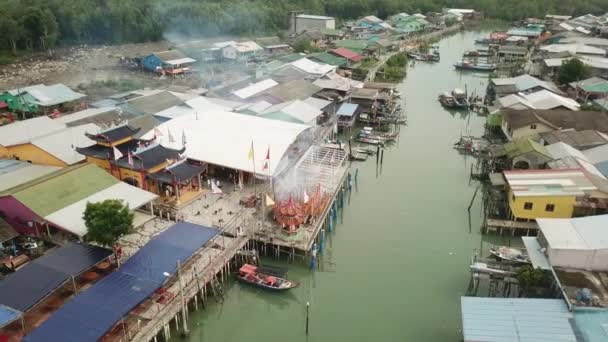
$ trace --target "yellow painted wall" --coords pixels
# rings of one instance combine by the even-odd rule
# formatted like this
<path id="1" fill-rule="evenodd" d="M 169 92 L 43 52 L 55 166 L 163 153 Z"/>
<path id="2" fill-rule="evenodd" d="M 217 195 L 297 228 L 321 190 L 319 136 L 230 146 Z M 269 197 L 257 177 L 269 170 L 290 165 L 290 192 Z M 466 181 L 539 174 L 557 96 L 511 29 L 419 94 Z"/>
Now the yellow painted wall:
<path id="1" fill-rule="evenodd" d="M 34 164 L 53 166 L 64 167 L 68 166 L 66 163 L 34 145 L 27 143 L 28 144 L 23 144 L 11 146 L 7 148 L 8 152 L 6 157 L 12 158 L 16 157 L 23 161 L 30 161 Z"/>
<path id="2" fill-rule="evenodd" d="M 515 217 L 521 219 L 552 218 L 571 218 L 573 214 L 576 197 L 574 196 L 530 196 L 514 198 L 513 193 L 509 190 L 509 205 L 512 212 Z M 555 207 L 553 212 L 546 211 L 546 204 L 553 204 Z M 524 209 L 525 203 L 529 201 L 533 205 L 531 210 Z"/>
<path id="3" fill-rule="evenodd" d="M 144 188 L 143 184 L 144 180 L 142 179 L 142 175 L 140 171 L 136 171 L 128 169 L 122 168 L 120 168 L 121 180 L 124 180 L 123 181 L 127 178 L 131 178 L 135 179 L 138 183 L 138 187 L 143 188 Z"/>
<path id="4" fill-rule="evenodd" d="M 8 158 L 8 149 L 5 147 L 0 145 L 0 157 L 4 158 Z"/>
<path id="5" fill-rule="evenodd" d="M 111 169 L 110 164 L 108 160 L 87 156 L 86 159 L 87 162 L 93 164 L 94 164 L 103 169 L 111 173 Z"/>
<path id="6" fill-rule="evenodd" d="M 526 137 L 530 137 L 537 134 L 553 131 L 554 129 L 545 125 L 541 123 L 536 123 L 536 128 L 532 129 L 530 125 L 523 127 L 518 128 L 509 133 L 511 136 L 512 140 L 514 140 Z M 505 120 L 503 123 L 503 131 L 509 132 L 510 128 L 507 122 Z"/>

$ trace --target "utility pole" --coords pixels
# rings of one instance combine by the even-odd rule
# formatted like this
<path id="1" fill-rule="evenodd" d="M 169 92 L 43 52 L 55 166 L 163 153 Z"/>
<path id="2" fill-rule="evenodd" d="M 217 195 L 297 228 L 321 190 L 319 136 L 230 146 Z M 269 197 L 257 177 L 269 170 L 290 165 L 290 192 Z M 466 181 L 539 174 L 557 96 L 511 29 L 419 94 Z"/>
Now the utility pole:
<path id="1" fill-rule="evenodd" d="M 182 309 L 182 313 L 183 331 L 184 335 L 188 335 L 188 328 L 186 318 L 186 305 L 184 297 L 183 288 L 183 286 L 181 274 L 181 269 L 180 260 L 177 260 L 177 272 L 180 291 L 180 296 Z"/>

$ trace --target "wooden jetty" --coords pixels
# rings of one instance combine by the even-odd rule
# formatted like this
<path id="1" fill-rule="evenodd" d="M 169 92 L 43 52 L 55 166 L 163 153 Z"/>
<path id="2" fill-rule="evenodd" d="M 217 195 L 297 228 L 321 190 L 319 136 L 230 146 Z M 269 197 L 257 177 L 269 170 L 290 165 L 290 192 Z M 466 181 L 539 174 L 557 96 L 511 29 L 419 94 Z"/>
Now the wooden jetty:
<path id="1" fill-rule="evenodd" d="M 509 232 L 513 235 L 515 235 L 517 231 L 524 232 L 526 236 L 530 236 L 531 231 L 535 236 L 539 228 L 536 222 L 532 221 L 528 222 L 523 222 L 510 220 L 498 219 L 493 219 L 489 218 L 485 220 L 485 221 L 481 229 L 481 233 L 488 233 L 489 231 L 493 231 L 501 235 L 505 232 Z"/>

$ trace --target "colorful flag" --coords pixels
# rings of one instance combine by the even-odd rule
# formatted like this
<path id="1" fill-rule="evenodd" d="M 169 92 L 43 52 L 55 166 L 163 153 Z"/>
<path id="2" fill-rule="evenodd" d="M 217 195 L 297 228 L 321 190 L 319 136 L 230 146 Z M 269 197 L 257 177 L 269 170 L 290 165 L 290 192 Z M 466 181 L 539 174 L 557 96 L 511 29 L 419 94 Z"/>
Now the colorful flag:
<path id="1" fill-rule="evenodd" d="M 132 166 L 134 165 L 133 160 L 132 154 L 130 150 L 128 152 L 128 163 L 131 167 Z"/>
<path id="2" fill-rule="evenodd" d="M 267 152 L 264 162 L 263 166 L 263 170 L 267 170 L 269 169 L 270 153 L 269 147 L 268 145 Z"/>
<path id="3" fill-rule="evenodd" d="M 187 142 L 185 131 L 185 128 L 182 133 L 182 145 L 185 146 Z"/>
<path id="4" fill-rule="evenodd" d="M 254 147 L 253 142 L 252 140 L 251 145 L 248 155 L 248 159 L 250 160 L 253 160 L 254 158 Z"/>
<path id="5" fill-rule="evenodd" d="M 114 160 L 117 160 L 123 157 L 123 154 L 115 147 L 113 147 Z"/>

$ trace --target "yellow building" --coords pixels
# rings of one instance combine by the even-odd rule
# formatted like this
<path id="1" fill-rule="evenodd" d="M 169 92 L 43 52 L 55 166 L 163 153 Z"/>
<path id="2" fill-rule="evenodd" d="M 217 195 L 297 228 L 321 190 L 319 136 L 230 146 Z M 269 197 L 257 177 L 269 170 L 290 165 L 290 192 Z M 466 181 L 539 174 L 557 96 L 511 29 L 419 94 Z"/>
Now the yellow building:
<path id="1" fill-rule="evenodd" d="M 185 149 L 177 150 L 162 146 L 153 139 L 148 141 L 133 138 L 140 129 L 133 129 L 126 124 L 97 134 L 86 134 L 95 144 L 82 148 L 77 148 L 78 152 L 86 157 L 87 162 L 97 165 L 119 179 L 129 184 L 157 194 L 161 197 L 161 201 L 168 205 L 176 205 L 197 197 L 202 191 L 202 178 L 207 169 L 207 164 L 187 160 L 181 156 Z"/>
<path id="2" fill-rule="evenodd" d="M 557 169 L 555 170 L 530 170 L 504 171 L 503 173 L 508 185 L 508 201 L 512 219 L 531 220 L 539 218 L 571 218 L 578 199 L 597 190 L 596 186 L 587 178 L 584 172 L 578 169 Z"/>
<path id="3" fill-rule="evenodd" d="M 91 124 L 73 127 L 68 127 L 44 116 L 18 122 L 0 127 L 0 158 L 21 160 L 34 164 L 51 166 L 64 167 L 82 162 L 85 158 L 75 150 L 75 147 L 89 145 L 94 142 L 85 136 L 85 132 L 94 132 L 98 130 L 98 126 Z"/>

